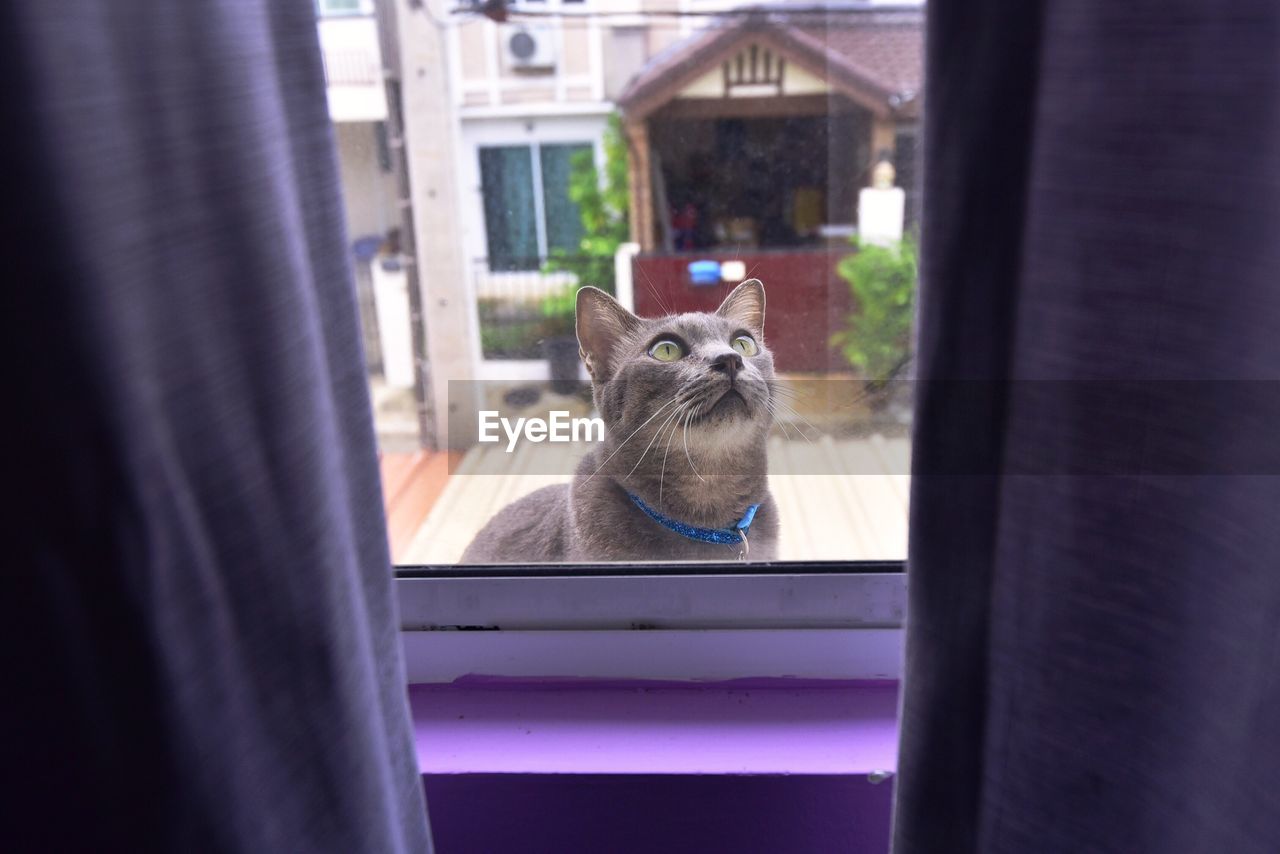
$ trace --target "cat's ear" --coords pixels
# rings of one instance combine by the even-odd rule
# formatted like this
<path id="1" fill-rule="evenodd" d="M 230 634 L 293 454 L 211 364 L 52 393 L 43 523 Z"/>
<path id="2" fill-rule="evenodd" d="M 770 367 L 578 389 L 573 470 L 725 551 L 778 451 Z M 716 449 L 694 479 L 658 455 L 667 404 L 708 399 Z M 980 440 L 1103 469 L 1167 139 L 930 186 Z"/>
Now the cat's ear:
<path id="1" fill-rule="evenodd" d="M 735 321 L 758 335 L 762 335 L 765 317 L 765 291 L 761 280 L 752 278 L 741 282 L 725 299 L 717 310 L 718 315 Z"/>
<path id="2" fill-rule="evenodd" d="M 592 378 L 598 382 L 603 382 L 611 376 L 614 366 L 615 350 L 622 339 L 639 326 L 640 320 L 604 291 L 585 285 L 577 292 L 576 313 L 576 331 L 582 358 Z"/>

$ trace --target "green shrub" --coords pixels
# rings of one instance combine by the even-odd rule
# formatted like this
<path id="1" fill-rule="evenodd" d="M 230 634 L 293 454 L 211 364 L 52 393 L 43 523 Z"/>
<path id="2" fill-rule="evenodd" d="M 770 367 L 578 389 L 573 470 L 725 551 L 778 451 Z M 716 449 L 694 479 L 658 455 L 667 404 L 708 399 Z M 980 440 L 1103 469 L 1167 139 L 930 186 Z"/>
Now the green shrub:
<path id="1" fill-rule="evenodd" d="M 575 275 L 579 285 L 593 285 L 613 294 L 615 287 L 614 257 L 620 244 L 629 239 L 629 194 L 627 149 L 619 117 L 615 114 L 609 117 L 603 139 L 605 158 L 603 179 L 598 172 L 592 151 L 578 151 L 571 157 L 568 195 L 577 207 L 584 233 L 575 252 L 556 249 L 544 266 L 544 272 L 568 272 Z M 544 311 L 548 317 L 563 318 L 562 293 L 544 299 Z M 577 286 L 567 289 L 570 318 Z"/>
<path id="2" fill-rule="evenodd" d="M 544 328 L 548 337 L 575 335 L 576 307 L 576 297 L 580 284 L 567 284 L 556 291 L 543 297 L 539 305 L 540 314 L 544 321 Z M 592 284 L 590 280 L 580 280 L 582 284 Z"/>
<path id="3" fill-rule="evenodd" d="M 836 271 L 848 284 L 856 305 L 847 322 L 847 328 L 832 336 L 832 343 L 872 386 L 882 385 L 891 378 L 911 359 L 911 337 L 917 277 L 917 253 L 914 241 L 909 237 L 889 247 L 855 242 L 857 252 L 840 260 Z"/>
<path id="4" fill-rule="evenodd" d="M 513 304 L 506 300 L 495 298 L 481 298 L 478 302 L 482 355 L 487 359 L 532 359 L 541 356 L 541 343 L 548 335 L 548 320 L 540 313 L 538 303 L 524 302 Z"/>
<path id="5" fill-rule="evenodd" d="M 576 153 L 571 162 L 569 196 L 579 209 L 584 235 L 579 246 L 582 255 L 612 258 L 620 244 L 629 239 L 629 210 L 628 153 L 620 119 L 616 113 L 609 117 L 603 138 L 605 175 L 602 180 L 597 171 L 594 159 L 588 150 Z"/>

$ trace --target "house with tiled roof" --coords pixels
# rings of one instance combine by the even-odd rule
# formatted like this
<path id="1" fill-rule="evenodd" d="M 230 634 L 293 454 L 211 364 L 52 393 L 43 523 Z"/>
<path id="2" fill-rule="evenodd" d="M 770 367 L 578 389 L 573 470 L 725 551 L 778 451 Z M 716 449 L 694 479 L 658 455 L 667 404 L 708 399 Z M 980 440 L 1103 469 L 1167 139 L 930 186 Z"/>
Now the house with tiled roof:
<path id="1" fill-rule="evenodd" d="M 728 239 L 715 231 L 715 218 L 755 220 L 740 225 L 734 244 L 778 247 L 804 244 L 819 236 L 811 221 L 817 213 L 830 234 L 839 226 L 856 227 L 856 191 L 869 183 L 871 168 L 886 156 L 903 172 L 911 172 L 923 76 L 923 12 L 919 9 L 838 8 L 789 12 L 772 9 L 726 17 L 652 58 L 618 97 L 633 155 L 632 216 L 635 239 L 643 249 L 673 248 L 676 240 L 659 204 L 678 209 L 688 203 L 699 209 L 701 229 L 688 248 L 705 248 Z M 760 176 L 774 202 L 792 209 L 760 212 L 751 193 L 742 193 L 737 207 L 722 185 L 739 186 L 754 164 L 766 164 L 768 175 Z M 819 207 L 806 188 L 823 189 Z M 839 158 L 813 157 L 839 148 Z"/>
<path id="2" fill-rule="evenodd" d="M 381 256 L 361 262 L 386 286 L 368 353 L 381 354 L 394 407 L 377 402 L 378 411 L 395 414 L 399 423 L 425 422 L 425 401 L 409 401 L 409 382 L 392 383 L 396 363 L 403 378 L 431 365 L 436 433 L 448 435 L 446 389 L 453 380 L 536 381 L 551 375 L 552 354 L 574 355 L 564 294 L 578 284 L 600 285 L 643 314 L 708 306 L 718 290 L 691 283 L 688 264 L 701 260 L 731 259 L 769 285 L 771 342 L 783 370 L 831 372 L 849 367 L 828 345 L 829 333 L 849 317 L 848 287 L 833 273 L 857 224 L 857 196 L 883 153 L 897 164 L 900 186 L 909 187 L 921 85 L 922 5 L 848 0 L 804 0 L 749 7 L 736 0 L 458 0 L 445 25 L 425 14 L 400 18 L 397 45 L 383 60 L 401 70 L 403 139 L 431 140 L 431 144 L 375 147 L 373 133 L 357 151 L 369 168 L 343 170 L 347 199 L 394 201 L 398 192 L 411 192 L 415 222 L 426 222 L 414 251 L 431 262 L 418 273 L 433 295 L 422 301 L 403 276 L 391 279 Z M 569 185 L 584 161 L 607 173 L 613 113 L 625 119 L 630 189 L 629 225 L 639 256 L 615 258 L 585 247 L 589 227 Z M 333 102 L 340 103 L 333 86 L 358 71 L 347 51 L 326 52 Z M 403 157 L 411 185 L 385 193 L 380 164 Z M 431 334 L 413 338 L 414 312 L 420 312 Z M 345 10 L 354 0 L 325 0 L 326 5 Z M 732 264 L 717 283 L 731 285 Z M 436 69 L 424 78 L 410 69 Z"/>
<path id="3" fill-rule="evenodd" d="M 726 16 L 651 58 L 616 98 L 628 142 L 632 238 L 641 251 L 634 261 L 634 307 L 643 314 L 714 309 L 724 289 L 746 274 L 765 280 L 770 300 L 770 342 L 780 369 L 824 373 L 849 369 L 828 341 L 847 324 L 852 307 L 848 286 L 835 271 L 859 229 L 860 199 L 886 161 L 894 167 L 898 186 L 905 190 L 901 217 L 910 230 L 918 207 L 915 191 L 916 136 L 922 98 L 924 13 L 920 7 L 806 6 L 759 8 Z"/>

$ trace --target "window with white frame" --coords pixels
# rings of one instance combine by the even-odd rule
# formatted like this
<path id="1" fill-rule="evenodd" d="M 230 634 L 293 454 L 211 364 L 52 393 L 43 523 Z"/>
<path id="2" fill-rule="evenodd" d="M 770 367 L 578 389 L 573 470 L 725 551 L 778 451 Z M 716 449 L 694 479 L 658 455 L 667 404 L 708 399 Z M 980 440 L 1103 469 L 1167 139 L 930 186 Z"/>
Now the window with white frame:
<path id="1" fill-rule="evenodd" d="M 590 143 L 540 143 L 531 145 L 485 146 L 479 149 L 481 181 L 489 268 L 494 271 L 537 270 L 548 256 L 560 253 L 573 255 L 578 251 L 583 232 L 580 212 L 568 193 L 573 158 L 591 158 L 594 149 Z"/>

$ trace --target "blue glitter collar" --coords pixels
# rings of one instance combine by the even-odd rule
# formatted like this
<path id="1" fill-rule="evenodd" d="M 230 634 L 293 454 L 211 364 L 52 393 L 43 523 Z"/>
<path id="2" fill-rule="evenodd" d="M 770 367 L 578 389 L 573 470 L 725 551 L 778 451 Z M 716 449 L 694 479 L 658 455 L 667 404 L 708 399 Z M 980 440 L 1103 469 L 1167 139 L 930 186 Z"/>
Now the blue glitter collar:
<path id="1" fill-rule="evenodd" d="M 651 519 L 664 527 L 689 539 L 711 543 L 734 545 L 745 544 L 747 535 L 760 504 L 751 504 L 741 519 L 728 528 L 707 528 L 690 525 L 670 518 L 648 506 L 644 501 L 634 494 L 626 492 L 631 501 Z"/>

